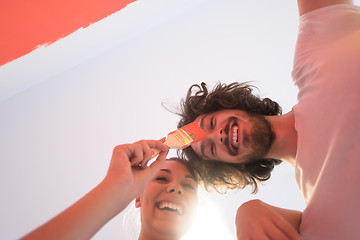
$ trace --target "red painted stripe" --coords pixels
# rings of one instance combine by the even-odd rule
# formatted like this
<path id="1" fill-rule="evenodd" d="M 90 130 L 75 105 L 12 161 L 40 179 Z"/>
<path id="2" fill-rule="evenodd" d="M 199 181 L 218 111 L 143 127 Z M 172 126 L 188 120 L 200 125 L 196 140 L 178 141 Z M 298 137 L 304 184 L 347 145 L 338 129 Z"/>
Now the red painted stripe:
<path id="1" fill-rule="evenodd" d="M 30 0 L 0 0 L 0 66 L 35 50 L 39 45 L 50 44 L 72 33 L 82 27 L 84 28 L 120 10 L 136 0 Z"/>

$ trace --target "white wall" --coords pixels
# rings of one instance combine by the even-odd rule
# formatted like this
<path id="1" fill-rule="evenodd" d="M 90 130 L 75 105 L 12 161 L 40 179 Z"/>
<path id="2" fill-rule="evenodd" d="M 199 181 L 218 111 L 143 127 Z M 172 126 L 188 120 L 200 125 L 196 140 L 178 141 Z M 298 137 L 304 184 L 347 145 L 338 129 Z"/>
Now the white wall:
<path id="1" fill-rule="evenodd" d="M 252 80 L 261 88 L 261 97 L 271 97 L 279 102 L 287 113 L 296 102 L 296 91 L 292 84 L 290 74 L 297 29 L 297 9 L 295 1 L 246 1 L 230 0 L 224 1 L 208 0 L 189 5 L 189 1 L 184 1 L 183 11 L 178 11 L 176 16 L 165 16 L 162 21 L 103 53 L 81 61 L 32 87 L 0 102 L 0 213 L 0 239 L 13 239 L 18 238 L 63 210 L 82 196 L 102 180 L 106 172 L 114 145 L 145 139 L 159 139 L 176 128 L 178 117 L 162 108 L 161 101 L 176 106 L 191 84 L 206 81 L 211 87 L 218 81 L 227 82 Z M 257 196 L 268 202 L 279 206 L 301 210 L 305 206 L 296 187 L 292 169 L 284 163 L 275 170 L 273 179 L 262 188 Z M 233 235 L 233 220 L 236 209 L 243 201 L 253 198 L 247 190 L 240 192 L 232 192 L 224 196 L 213 193 L 205 196 L 218 207 L 222 218 L 213 220 L 225 224 Z M 121 214 L 97 234 L 93 239 L 124 239 Z M 95 24 L 86 34 L 83 44 L 97 33 Z M 214 228 L 205 228 L 202 233 L 218 239 Z M 76 51 L 76 46 L 81 38 L 80 34 L 75 45 L 63 46 L 62 51 Z M 38 62 L 28 60 L 27 67 L 46 71 L 37 66 Z M 158 7 L 151 10 L 155 14 L 166 10 Z M 158 6 L 168 1 L 152 0 Z M 105 25 L 115 31 L 110 19 Z M 57 61 L 54 53 L 47 61 Z M 12 74 L 23 71 L 15 66 Z M 132 7 L 140 9 L 142 1 Z"/>

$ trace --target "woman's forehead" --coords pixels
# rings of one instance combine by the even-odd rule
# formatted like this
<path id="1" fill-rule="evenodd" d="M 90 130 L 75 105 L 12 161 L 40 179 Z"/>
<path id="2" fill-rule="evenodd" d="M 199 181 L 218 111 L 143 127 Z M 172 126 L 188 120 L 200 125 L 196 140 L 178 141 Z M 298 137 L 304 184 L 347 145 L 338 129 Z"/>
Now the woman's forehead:
<path id="1" fill-rule="evenodd" d="M 185 164 L 176 160 L 170 160 L 166 160 L 166 161 L 164 165 L 161 169 L 163 171 L 173 175 L 179 175 L 184 176 L 188 175 L 192 176 L 191 172 L 189 170 Z"/>
<path id="2" fill-rule="evenodd" d="M 167 159 L 163 167 L 162 168 L 162 169 L 175 170 L 181 169 L 183 171 L 189 172 L 189 171 L 185 165 L 185 164 L 178 161 L 177 160 Z"/>

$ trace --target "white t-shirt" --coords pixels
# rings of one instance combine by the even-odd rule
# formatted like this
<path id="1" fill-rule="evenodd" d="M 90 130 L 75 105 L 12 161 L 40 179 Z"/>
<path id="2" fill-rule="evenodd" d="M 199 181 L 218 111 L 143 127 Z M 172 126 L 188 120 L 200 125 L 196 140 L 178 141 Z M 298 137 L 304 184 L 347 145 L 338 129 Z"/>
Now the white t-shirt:
<path id="1" fill-rule="evenodd" d="M 304 239 L 326 240 L 333 239 L 339 240 L 352 239 L 360 239 L 360 96 L 360 7 L 344 4 L 339 4 L 319 9 L 300 16 L 299 34 L 295 53 L 294 68 L 292 73 L 295 85 L 299 87 L 298 104 L 293 108 L 295 116 L 295 125 L 298 135 L 298 145 L 296 163 L 296 176 L 298 185 L 304 196 L 307 206 L 303 213 L 300 232 Z"/>

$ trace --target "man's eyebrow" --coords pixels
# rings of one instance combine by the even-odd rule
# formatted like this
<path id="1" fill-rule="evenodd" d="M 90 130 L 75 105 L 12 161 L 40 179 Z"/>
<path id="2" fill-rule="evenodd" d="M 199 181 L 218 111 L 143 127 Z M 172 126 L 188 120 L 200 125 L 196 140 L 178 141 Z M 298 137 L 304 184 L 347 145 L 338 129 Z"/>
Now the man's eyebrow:
<path id="1" fill-rule="evenodd" d="M 203 158 L 210 159 L 205 155 L 204 146 L 204 141 L 201 141 L 200 146 L 201 153 Z M 202 129 L 204 129 L 204 118 L 209 114 L 206 114 L 202 116 L 200 120 L 200 124 L 199 124 Z"/>
<path id="2" fill-rule="evenodd" d="M 200 126 L 203 130 L 204 128 L 204 118 L 208 115 L 205 115 L 201 117 L 200 122 Z"/>
<path id="3" fill-rule="evenodd" d="M 160 171 L 162 171 L 166 172 L 171 173 L 171 170 L 167 169 L 160 169 Z"/>

